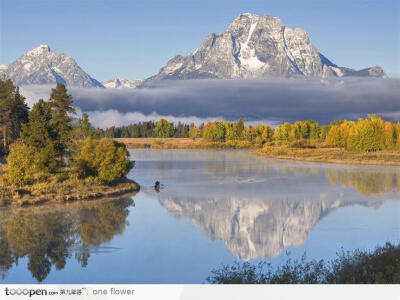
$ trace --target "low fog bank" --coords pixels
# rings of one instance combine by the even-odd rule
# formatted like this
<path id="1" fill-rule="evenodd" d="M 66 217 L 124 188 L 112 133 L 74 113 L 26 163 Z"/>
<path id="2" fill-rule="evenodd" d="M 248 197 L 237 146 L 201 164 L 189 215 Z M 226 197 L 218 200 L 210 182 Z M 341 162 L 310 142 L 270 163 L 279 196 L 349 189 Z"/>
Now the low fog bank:
<path id="1" fill-rule="evenodd" d="M 254 123 L 261 122 L 275 125 L 285 121 L 312 119 L 322 123 L 327 123 L 336 119 L 356 119 L 370 113 L 376 113 L 388 120 L 397 121 L 400 117 L 400 79 L 353 78 L 339 79 L 306 79 L 207 80 L 163 81 L 154 82 L 145 87 L 136 89 L 98 89 L 68 88 L 74 99 L 74 103 L 79 111 L 87 112 L 91 118 L 93 125 L 100 127 L 119 126 L 141 121 L 154 120 L 164 117 L 171 121 L 193 122 L 197 124 L 214 120 L 235 120 L 242 116 L 247 123 Z M 40 98 L 48 99 L 52 86 L 25 86 L 21 88 L 21 93 L 26 96 L 30 106 Z"/>

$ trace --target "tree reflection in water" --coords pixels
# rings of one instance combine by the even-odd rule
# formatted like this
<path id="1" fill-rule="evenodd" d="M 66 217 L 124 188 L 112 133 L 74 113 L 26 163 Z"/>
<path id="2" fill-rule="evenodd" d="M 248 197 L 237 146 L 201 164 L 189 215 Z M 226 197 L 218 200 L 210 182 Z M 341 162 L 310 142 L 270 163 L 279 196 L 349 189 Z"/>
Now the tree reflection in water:
<path id="1" fill-rule="evenodd" d="M 355 205 L 378 208 L 388 199 L 399 199 L 400 183 L 400 170 L 391 167 L 343 166 L 310 164 L 282 161 L 266 161 L 266 163 L 253 164 L 237 163 L 232 165 L 222 162 L 205 164 L 204 173 L 197 176 L 202 185 L 189 184 L 166 190 L 156 196 L 161 204 L 174 216 L 185 218 L 195 224 L 212 240 L 222 240 L 233 255 L 240 260 L 247 260 L 259 258 L 267 259 L 279 255 L 281 251 L 290 246 L 298 247 L 305 242 L 311 229 L 326 215 L 339 208 Z"/>
<path id="2" fill-rule="evenodd" d="M 74 254 L 76 259 L 83 267 L 87 267 L 91 247 L 110 241 L 117 234 L 122 234 L 127 224 L 126 220 L 129 213 L 129 208 L 133 203 L 132 197 L 127 199 L 94 201 L 89 204 L 80 204 L 72 209 L 63 207 L 46 212 L 35 210 L 20 211 L 8 217 L 1 220 L 0 241 L 0 271 L 4 280 L 8 270 L 15 264 L 18 264 L 18 259 L 28 257 L 27 267 L 31 274 L 38 282 L 42 282 L 49 274 L 53 265 L 58 271 L 64 268 L 68 259 Z"/>
<path id="3" fill-rule="evenodd" d="M 400 194 L 400 171 L 395 169 L 391 169 L 383 171 L 376 171 L 372 169 L 355 170 L 347 169 L 336 170 L 332 169 L 327 169 L 326 174 L 331 184 L 339 184 L 343 187 L 350 187 L 357 191 L 360 196 L 377 196 L 379 197 L 385 194 L 388 194 L 396 189 L 399 196 Z"/>

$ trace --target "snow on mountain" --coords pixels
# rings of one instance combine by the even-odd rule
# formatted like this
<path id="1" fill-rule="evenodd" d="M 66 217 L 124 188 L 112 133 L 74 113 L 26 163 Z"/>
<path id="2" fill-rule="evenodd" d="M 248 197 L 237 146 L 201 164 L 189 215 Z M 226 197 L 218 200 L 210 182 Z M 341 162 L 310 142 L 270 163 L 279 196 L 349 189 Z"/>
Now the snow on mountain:
<path id="1" fill-rule="evenodd" d="M 211 33 L 195 51 L 184 56 L 178 55 L 173 58 L 161 69 L 159 73 L 148 79 L 187 79 L 210 78 L 250 78 L 306 76 L 325 77 L 334 76 L 338 77 L 347 76 L 362 76 L 385 77 L 384 71 L 378 66 L 357 71 L 352 69 L 337 66 L 324 56 L 312 45 L 306 32 L 300 28 L 293 29 L 288 27 L 278 18 L 267 15 L 258 15 L 247 13 L 238 15 L 229 25 L 224 33 Z"/>
<path id="2" fill-rule="evenodd" d="M 49 45 L 39 45 L 39 46 L 25 53 L 2 71 L 7 76 L 17 85 L 47 84 L 62 83 L 72 87 L 103 87 L 102 84 L 90 76 L 80 68 L 74 59 L 63 53 L 58 55 L 55 52 L 51 51 Z"/>
<path id="3" fill-rule="evenodd" d="M 109 88 L 135 88 L 143 82 L 143 80 L 141 79 L 134 79 L 130 80 L 126 79 L 118 78 L 117 79 L 113 79 L 103 82 L 102 83 L 104 87 Z"/>

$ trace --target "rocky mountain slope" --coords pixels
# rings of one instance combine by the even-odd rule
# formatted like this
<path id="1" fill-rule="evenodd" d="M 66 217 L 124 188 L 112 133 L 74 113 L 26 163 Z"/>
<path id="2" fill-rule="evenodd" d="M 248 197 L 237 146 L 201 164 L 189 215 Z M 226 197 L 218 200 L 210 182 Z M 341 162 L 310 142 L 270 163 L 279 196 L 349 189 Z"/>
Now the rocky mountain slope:
<path id="1" fill-rule="evenodd" d="M 353 69 L 337 66 L 321 54 L 316 47 L 312 45 L 306 32 L 300 28 L 293 29 L 288 27 L 278 18 L 267 15 L 258 15 L 247 13 L 238 16 L 231 22 L 224 33 L 212 33 L 206 39 L 196 50 L 184 56 L 178 55 L 173 58 L 158 73 L 149 80 L 172 79 L 231 78 L 254 78 L 307 76 L 324 77 L 335 76 L 339 77 L 348 76 L 362 76 L 385 77 L 384 71 L 378 66 L 357 71 Z"/>
<path id="2" fill-rule="evenodd" d="M 8 66 L 1 65 L 0 72 L 3 73 L 13 81 L 17 85 L 47 84 L 62 83 L 72 87 L 104 87 L 101 83 L 94 79 L 90 76 L 78 66 L 74 59 L 63 53 L 58 55 L 55 52 L 51 51 L 49 45 L 41 45 L 36 48 L 25 53 Z"/>

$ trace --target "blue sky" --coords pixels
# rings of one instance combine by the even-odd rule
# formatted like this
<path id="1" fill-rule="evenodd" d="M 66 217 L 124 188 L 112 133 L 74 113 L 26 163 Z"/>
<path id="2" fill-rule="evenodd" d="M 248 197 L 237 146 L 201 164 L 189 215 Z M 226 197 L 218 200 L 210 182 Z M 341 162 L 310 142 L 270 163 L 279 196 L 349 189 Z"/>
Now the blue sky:
<path id="1" fill-rule="evenodd" d="M 379 64 L 391 76 L 400 77 L 400 0 L 329 0 L 234 1 L 210 1 L 206 0 L 198 1 L 93 1 L 73 0 L 66 1 L 56 0 L 47 1 L 37 0 L 24 1 L 14 0 L 0 0 L 0 64 L 9 64 L 23 53 L 41 44 L 47 44 L 57 53 L 66 53 L 74 58 L 83 69 L 98 80 L 105 80 L 117 77 L 128 78 L 144 78 L 155 74 L 171 58 L 177 54 L 184 54 L 195 49 L 210 32 L 223 32 L 231 20 L 240 13 L 247 12 L 277 16 L 289 27 L 300 27 L 308 32 L 312 43 L 326 56 L 336 64 L 358 69 Z"/>

